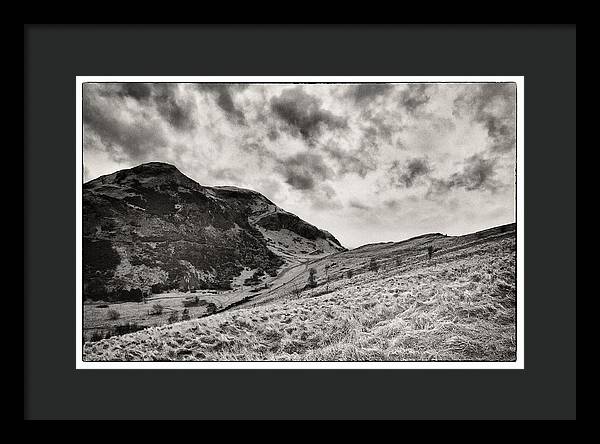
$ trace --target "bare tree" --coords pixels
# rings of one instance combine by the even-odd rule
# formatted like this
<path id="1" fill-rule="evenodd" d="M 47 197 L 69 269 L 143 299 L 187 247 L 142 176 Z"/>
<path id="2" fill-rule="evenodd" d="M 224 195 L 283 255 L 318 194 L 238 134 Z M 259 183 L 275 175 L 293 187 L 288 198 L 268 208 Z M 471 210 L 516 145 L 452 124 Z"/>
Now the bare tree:
<path id="1" fill-rule="evenodd" d="M 328 273 L 331 266 L 331 264 L 329 264 L 324 267 L 326 276 L 326 290 L 328 290 L 329 282 L 329 277 Z"/>
<path id="2" fill-rule="evenodd" d="M 292 296 L 297 299 L 298 298 L 299 298 L 302 291 L 301 286 L 296 283 L 292 285 L 291 292 Z"/>
<path id="3" fill-rule="evenodd" d="M 430 261 L 432 257 L 434 252 L 434 247 L 431 245 L 430 244 L 427 248 L 428 258 Z"/>
<path id="4" fill-rule="evenodd" d="M 314 288 L 317 286 L 317 282 L 316 271 L 314 268 L 310 268 L 309 270 L 308 285 L 310 288 Z"/>
<path id="5" fill-rule="evenodd" d="M 372 257 L 369 264 L 369 269 L 372 271 L 377 272 L 379 269 L 379 264 L 375 257 Z"/>

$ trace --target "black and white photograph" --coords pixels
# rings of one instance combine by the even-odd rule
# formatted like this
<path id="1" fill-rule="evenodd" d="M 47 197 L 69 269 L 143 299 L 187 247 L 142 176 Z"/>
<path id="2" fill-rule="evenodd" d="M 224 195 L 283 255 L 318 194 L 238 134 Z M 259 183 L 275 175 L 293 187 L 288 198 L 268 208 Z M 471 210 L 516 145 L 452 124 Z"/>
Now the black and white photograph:
<path id="1" fill-rule="evenodd" d="M 24 29 L 24 420 L 576 420 L 576 24 L 25 24 Z"/>
<path id="2" fill-rule="evenodd" d="M 255 365 L 336 368 L 523 368 L 522 272 L 522 178 L 521 132 L 523 77 L 416 78 L 249 78 L 77 77 L 78 192 L 77 197 L 77 355 L 79 368 L 251 368 Z"/>

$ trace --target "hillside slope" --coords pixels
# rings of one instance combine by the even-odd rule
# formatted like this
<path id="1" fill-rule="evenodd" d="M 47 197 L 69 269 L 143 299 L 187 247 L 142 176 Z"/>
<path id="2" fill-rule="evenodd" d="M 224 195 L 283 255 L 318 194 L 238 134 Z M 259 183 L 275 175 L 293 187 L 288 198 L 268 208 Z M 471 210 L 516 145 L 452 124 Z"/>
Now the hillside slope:
<path id="1" fill-rule="evenodd" d="M 396 361 L 511 361 L 516 359 L 516 226 L 511 224 L 464 236 L 425 235 L 403 242 L 371 245 L 329 256 L 298 267 L 287 282 L 247 303 L 246 307 L 232 309 L 210 316 L 84 344 L 84 360 L 149 361 L 224 360 Z M 317 270 L 318 284 L 316 288 L 303 289 L 310 268 Z M 428 260 L 426 247 L 430 245 L 436 249 L 432 259 Z M 378 270 L 370 270 L 373 258 Z"/>
<path id="2" fill-rule="evenodd" d="M 234 187 L 211 187 L 201 186 L 171 165 L 153 162 L 98 178 L 85 184 L 83 188 L 83 238 L 84 298 L 124 300 L 143 293 L 175 290 L 212 289 L 228 289 L 242 285 L 247 278 L 250 284 L 258 285 L 270 276 L 276 276 L 281 268 L 308 258 L 318 257 L 345 250 L 332 235 L 279 208 L 258 192 Z"/>

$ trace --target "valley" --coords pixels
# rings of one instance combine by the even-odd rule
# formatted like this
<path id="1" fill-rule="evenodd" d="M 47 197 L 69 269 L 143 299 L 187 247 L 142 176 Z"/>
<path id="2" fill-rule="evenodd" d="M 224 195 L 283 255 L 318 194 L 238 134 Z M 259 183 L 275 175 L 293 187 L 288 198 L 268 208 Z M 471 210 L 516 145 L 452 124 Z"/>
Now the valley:
<path id="1" fill-rule="evenodd" d="M 219 305 L 214 315 L 198 311 L 197 318 L 149 327 L 137 332 L 86 343 L 84 349 L 84 360 L 131 361 L 254 361 L 302 360 L 315 361 L 511 361 L 516 359 L 516 225 L 510 224 L 463 236 L 426 235 L 400 242 L 368 245 L 291 266 L 263 288 L 247 289 L 200 296 Z M 194 294 L 168 296 L 175 310 L 182 299 Z M 311 268 L 315 270 L 316 285 L 307 286 Z M 433 256 L 429 260 L 427 246 L 433 246 Z"/>

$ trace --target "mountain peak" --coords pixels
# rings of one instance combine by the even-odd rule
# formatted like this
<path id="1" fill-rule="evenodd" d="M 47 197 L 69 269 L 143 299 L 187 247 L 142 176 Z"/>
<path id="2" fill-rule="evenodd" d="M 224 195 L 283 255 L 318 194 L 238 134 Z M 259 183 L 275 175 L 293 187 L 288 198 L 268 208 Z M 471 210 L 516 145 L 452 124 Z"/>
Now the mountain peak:
<path id="1" fill-rule="evenodd" d="M 186 188 L 199 189 L 203 187 L 184 174 L 175 166 L 167 163 L 159 162 L 149 162 L 127 169 L 123 169 L 111 174 L 100 177 L 84 184 L 84 188 L 97 190 L 105 186 L 123 186 L 132 188 L 147 187 L 151 188 L 168 184 L 182 186 Z"/>
<path id="2" fill-rule="evenodd" d="M 147 162 L 149 163 L 144 163 L 132 168 L 131 167 L 131 171 L 137 172 L 142 171 L 151 171 L 156 172 L 160 171 L 171 172 L 177 172 L 182 174 L 177 167 L 174 166 L 174 165 L 162 162 Z"/>
<path id="3" fill-rule="evenodd" d="M 144 163 L 130 169 L 126 170 L 122 170 L 121 174 L 126 175 L 144 176 L 145 177 L 149 176 L 154 177 L 166 176 L 181 177 L 187 177 L 175 166 L 171 164 L 160 162 L 147 162 L 149 163 Z"/>

